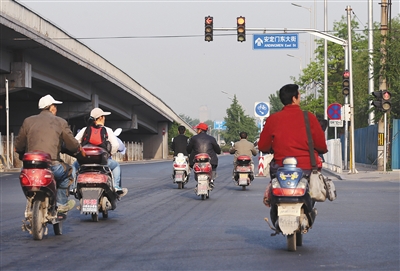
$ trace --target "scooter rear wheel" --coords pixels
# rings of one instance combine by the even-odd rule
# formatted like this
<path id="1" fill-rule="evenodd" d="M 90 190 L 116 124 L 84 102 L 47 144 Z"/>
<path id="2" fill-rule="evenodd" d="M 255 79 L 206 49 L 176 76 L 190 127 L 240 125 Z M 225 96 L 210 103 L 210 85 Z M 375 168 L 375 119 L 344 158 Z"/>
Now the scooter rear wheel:
<path id="1" fill-rule="evenodd" d="M 92 214 L 91 215 L 93 223 L 94 222 L 98 222 L 99 221 L 98 216 L 98 214 L 96 213 Z"/>
<path id="2" fill-rule="evenodd" d="M 38 200 L 34 200 L 32 208 L 32 233 L 34 240 L 42 240 L 45 230 L 47 226 L 45 222 L 45 216 L 46 210 L 42 207 L 42 202 Z"/>
<path id="3" fill-rule="evenodd" d="M 182 189 L 183 187 L 183 182 L 178 182 L 178 189 Z"/>
<path id="4" fill-rule="evenodd" d="M 287 235 L 287 245 L 288 251 L 296 251 L 296 234 L 290 234 L 292 235 Z"/>
<path id="5" fill-rule="evenodd" d="M 303 236 L 304 235 L 300 233 L 302 232 L 296 232 L 296 245 L 298 246 L 302 246 Z"/>
<path id="6" fill-rule="evenodd" d="M 103 219 L 107 219 L 108 217 L 108 210 L 103 210 L 102 213 L 102 217 Z"/>

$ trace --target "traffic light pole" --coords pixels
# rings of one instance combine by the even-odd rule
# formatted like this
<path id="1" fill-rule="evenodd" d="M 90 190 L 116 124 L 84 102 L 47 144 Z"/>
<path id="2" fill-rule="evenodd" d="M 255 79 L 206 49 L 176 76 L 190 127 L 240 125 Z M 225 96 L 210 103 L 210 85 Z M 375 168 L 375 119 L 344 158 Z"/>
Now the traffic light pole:
<path id="1" fill-rule="evenodd" d="M 352 46 L 351 23 L 351 10 L 352 10 L 350 6 L 347 6 L 346 11 L 347 11 L 347 15 L 348 37 L 348 44 L 347 48 L 348 52 L 348 59 L 347 59 L 349 71 L 350 71 L 350 75 L 349 79 L 350 85 L 349 101 L 350 105 L 350 127 L 351 131 L 350 140 L 350 156 L 351 154 L 350 161 L 350 173 L 357 173 L 357 170 L 355 168 L 355 160 L 354 127 L 354 94 L 353 87 L 352 64 Z"/>

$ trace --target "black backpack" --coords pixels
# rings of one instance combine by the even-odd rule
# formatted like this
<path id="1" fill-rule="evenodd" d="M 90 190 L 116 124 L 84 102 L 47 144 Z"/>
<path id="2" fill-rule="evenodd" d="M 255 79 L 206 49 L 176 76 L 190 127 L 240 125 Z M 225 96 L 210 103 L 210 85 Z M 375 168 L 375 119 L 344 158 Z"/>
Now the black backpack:
<path id="1" fill-rule="evenodd" d="M 82 140 L 82 146 L 89 144 L 97 146 L 104 148 L 107 152 L 111 153 L 111 144 L 108 140 L 108 135 L 107 131 L 105 127 L 100 125 L 91 125 L 86 128 L 86 129 L 83 135 Z"/>

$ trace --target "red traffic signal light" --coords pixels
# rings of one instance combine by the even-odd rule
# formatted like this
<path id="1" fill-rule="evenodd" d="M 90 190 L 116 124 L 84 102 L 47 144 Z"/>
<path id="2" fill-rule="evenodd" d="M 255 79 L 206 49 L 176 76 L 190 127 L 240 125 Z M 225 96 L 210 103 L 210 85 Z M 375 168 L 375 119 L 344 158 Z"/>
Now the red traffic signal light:
<path id="1" fill-rule="evenodd" d="M 345 95 L 349 95 L 350 89 L 350 83 L 349 78 L 350 80 L 350 74 L 349 70 L 345 70 L 343 73 L 342 91 L 342 94 Z"/>
<path id="2" fill-rule="evenodd" d="M 390 110 L 391 108 L 391 94 L 389 91 L 385 90 L 381 91 L 376 91 L 371 94 L 377 99 L 371 102 L 371 104 L 379 110 L 383 112 L 386 112 Z"/>
<path id="3" fill-rule="evenodd" d="M 386 90 L 383 90 L 382 93 L 382 111 L 385 112 L 390 110 L 391 108 L 391 93 Z"/>
<path id="4" fill-rule="evenodd" d="M 209 41 L 207 42 L 213 41 L 213 17 L 209 16 L 205 17 L 205 41 Z"/>
<path id="5" fill-rule="evenodd" d="M 246 40 L 246 36 L 245 21 L 245 17 L 239 16 L 241 17 L 237 17 L 237 41 L 242 42 Z"/>

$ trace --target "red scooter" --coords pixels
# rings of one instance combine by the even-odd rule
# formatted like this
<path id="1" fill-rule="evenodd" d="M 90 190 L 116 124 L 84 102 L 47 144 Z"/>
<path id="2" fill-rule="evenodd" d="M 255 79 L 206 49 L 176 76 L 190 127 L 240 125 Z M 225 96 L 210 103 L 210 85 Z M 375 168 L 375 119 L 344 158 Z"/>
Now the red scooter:
<path id="1" fill-rule="evenodd" d="M 23 156 L 23 166 L 19 178 L 22 189 L 27 199 L 25 214 L 25 220 L 23 221 L 22 230 L 27 231 L 33 235 L 34 240 L 41 240 L 48 232 L 47 224 L 52 224 L 55 235 L 62 235 L 62 220 L 66 219 L 66 213 L 57 213 L 56 206 L 56 197 L 57 193 L 56 182 L 53 174 L 50 169 L 51 163 L 51 158 L 49 154 L 41 151 L 27 152 Z"/>
<path id="2" fill-rule="evenodd" d="M 195 190 L 196 195 L 201 196 L 202 201 L 203 200 L 209 197 L 209 193 L 212 189 L 213 188 L 209 185 L 212 179 L 212 167 L 210 162 L 211 160 L 210 156 L 206 153 L 199 153 L 201 154 L 197 154 L 194 158 L 194 163 L 193 168 L 195 180 L 198 182 L 197 186 Z"/>
<path id="3" fill-rule="evenodd" d="M 253 167 L 251 162 L 252 160 L 253 159 L 249 156 L 245 155 L 241 155 L 237 157 L 236 164 L 234 171 L 234 180 L 236 184 L 237 185 L 242 187 L 242 190 L 246 190 L 246 187 L 249 186 L 254 179 Z"/>
<path id="4" fill-rule="evenodd" d="M 107 151 L 100 147 L 91 145 L 83 146 L 83 152 L 86 156 L 78 155 L 77 159 L 80 165 L 79 169 L 76 175 L 76 190 L 75 197 L 80 200 L 80 205 L 78 208 L 82 214 L 90 214 L 93 221 L 98 222 L 98 214 L 101 213 L 103 218 L 108 218 L 108 211 L 116 209 L 116 202 L 120 197 L 114 189 L 114 180 L 111 169 L 107 165 L 107 160 L 109 155 Z"/>

